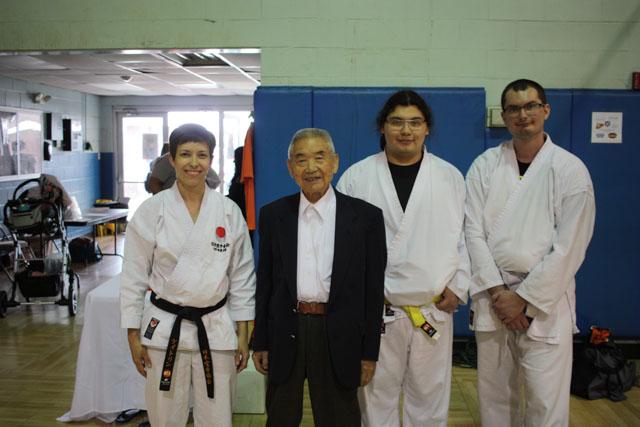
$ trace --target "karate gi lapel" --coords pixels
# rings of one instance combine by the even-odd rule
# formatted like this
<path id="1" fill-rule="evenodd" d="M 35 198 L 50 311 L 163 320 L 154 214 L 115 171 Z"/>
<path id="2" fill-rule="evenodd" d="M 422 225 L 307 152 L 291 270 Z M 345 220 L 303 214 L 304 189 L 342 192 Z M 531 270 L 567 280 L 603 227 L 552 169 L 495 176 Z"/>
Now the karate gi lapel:
<path id="1" fill-rule="evenodd" d="M 331 283 L 329 297 L 329 305 L 335 300 L 336 296 L 340 290 L 340 284 L 344 283 L 344 279 L 353 251 L 353 242 L 354 244 L 353 234 L 354 224 L 357 219 L 357 214 L 353 209 L 351 205 L 343 194 L 335 190 L 336 202 L 336 216 L 335 231 L 334 254 L 332 268 Z"/>
<path id="2" fill-rule="evenodd" d="M 506 195 L 499 196 L 492 201 L 488 200 L 488 203 L 496 204 L 499 209 L 499 213 L 488 234 L 487 243 L 490 248 L 495 247 L 496 243 L 505 237 L 512 238 L 503 234 L 510 229 L 506 225 L 510 223 L 518 209 L 526 209 L 528 204 L 522 203 L 527 194 L 527 192 L 536 181 L 538 175 L 548 170 L 550 166 L 553 149 L 553 144 L 548 136 L 547 140 L 536 156 L 522 179 L 519 179 L 518 175 L 515 176 L 516 181 L 509 186 L 509 193 L 503 205 L 499 199 Z M 503 160 L 512 167 L 499 167 L 498 172 L 492 178 L 492 182 L 497 183 L 490 188 L 496 188 L 499 192 L 501 187 L 504 188 L 504 184 L 500 184 L 514 179 L 513 171 L 518 171 L 517 161 L 513 147 L 513 143 L 511 142 L 502 146 Z M 493 198 L 490 194 L 489 199 Z"/>
<path id="3" fill-rule="evenodd" d="M 384 151 L 376 154 L 376 175 L 380 191 L 376 194 L 376 198 L 380 198 L 377 204 L 383 208 L 385 212 L 385 221 L 388 232 L 390 227 L 394 234 L 394 239 L 401 227 L 404 214 L 396 192 L 395 187 L 388 164 L 388 160 Z M 391 244 L 388 249 L 391 250 Z"/>
<path id="4" fill-rule="evenodd" d="M 487 243 L 499 267 L 504 283 L 511 286 L 519 284 L 526 276 L 529 268 L 537 262 L 537 256 L 532 256 L 541 250 L 546 251 L 551 243 L 550 238 L 554 224 L 553 204 L 549 199 L 549 182 L 545 178 L 549 173 L 554 147 L 549 137 L 534 159 L 522 179 L 519 179 L 517 162 L 512 142 L 503 144 L 501 160 L 504 164 L 499 166 L 492 178 L 491 190 L 487 202 L 488 211 L 485 216 L 494 215 L 498 217 L 489 228 Z M 511 256 L 504 258 L 500 253 L 514 253 L 518 254 L 518 262 Z M 544 212 L 550 212 L 547 216 Z"/>
<path id="5" fill-rule="evenodd" d="M 285 206 L 279 217 L 279 223 L 278 238 L 280 243 L 281 257 L 283 271 L 286 283 L 292 297 L 293 301 L 297 301 L 297 253 L 298 231 L 298 213 L 300 201 L 300 192 L 286 198 Z"/>
<path id="6" fill-rule="evenodd" d="M 430 159 L 428 153 L 423 150 L 423 158 L 405 210 L 403 213 L 395 188 L 386 158 L 383 152 L 384 160 L 383 169 L 380 180 L 384 180 L 383 188 L 391 188 L 390 194 L 396 199 L 392 211 L 392 219 L 396 227 L 394 236 L 388 249 L 388 267 L 400 263 L 404 263 L 406 260 L 398 258 L 406 246 L 408 241 L 414 237 L 415 228 L 419 221 L 418 214 L 422 208 L 421 203 L 426 196 L 430 200 L 429 194 L 424 193 L 431 193 L 430 164 Z"/>
<path id="7" fill-rule="evenodd" d="M 218 219 L 216 215 L 206 215 L 213 212 L 212 200 L 209 196 L 209 189 L 205 190 L 198 218 L 194 223 L 176 185 L 166 191 L 173 191 L 175 196 L 167 199 L 168 205 L 163 206 L 167 215 L 173 217 L 172 224 L 180 224 L 181 227 L 171 230 L 166 230 L 170 233 L 183 233 L 184 245 L 179 259 L 173 272 L 167 282 L 167 286 L 177 287 L 173 289 L 185 289 L 185 284 L 198 274 L 214 258 L 210 254 L 211 229 L 215 230 Z"/>

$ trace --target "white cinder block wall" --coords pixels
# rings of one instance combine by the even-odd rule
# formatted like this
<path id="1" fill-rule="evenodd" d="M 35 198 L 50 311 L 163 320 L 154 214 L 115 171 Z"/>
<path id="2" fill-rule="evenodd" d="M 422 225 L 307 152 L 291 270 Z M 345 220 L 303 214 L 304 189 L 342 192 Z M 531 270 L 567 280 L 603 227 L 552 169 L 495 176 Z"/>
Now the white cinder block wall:
<path id="1" fill-rule="evenodd" d="M 56 0 L 4 1 L 0 22 L 0 50 L 135 49 L 262 47 L 262 85 L 368 86 L 473 86 L 486 88 L 488 104 L 498 104 L 501 89 L 510 80 L 522 77 L 534 78 L 548 88 L 629 88 L 632 71 L 640 71 L 640 1 L 635 0 L 314 0 Z"/>

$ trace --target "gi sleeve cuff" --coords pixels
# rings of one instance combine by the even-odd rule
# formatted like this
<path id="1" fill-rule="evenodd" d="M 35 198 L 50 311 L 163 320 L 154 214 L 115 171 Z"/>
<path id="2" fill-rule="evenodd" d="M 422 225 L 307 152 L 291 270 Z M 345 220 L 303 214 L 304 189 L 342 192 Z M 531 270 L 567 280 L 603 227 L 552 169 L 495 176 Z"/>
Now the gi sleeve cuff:
<path id="1" fill-rule="evenodd" d="M 126 329 L 139 329 L 141 326 L 142 316 L 123 316 L 122 315 L 120 325 L 121 323 L 121 328 Z"/>

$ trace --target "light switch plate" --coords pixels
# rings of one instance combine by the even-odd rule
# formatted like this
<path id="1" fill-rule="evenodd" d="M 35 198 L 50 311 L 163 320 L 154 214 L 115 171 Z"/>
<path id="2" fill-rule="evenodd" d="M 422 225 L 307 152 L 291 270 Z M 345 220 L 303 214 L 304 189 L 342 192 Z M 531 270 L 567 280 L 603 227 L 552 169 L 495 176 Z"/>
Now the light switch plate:
<path id="1" fill-rule="evenodd" d="M 506 126 L 501 116 L 502 111 L 501 107 L 487 107 L 486 120 L 486 127 L 506 127 Z"/>

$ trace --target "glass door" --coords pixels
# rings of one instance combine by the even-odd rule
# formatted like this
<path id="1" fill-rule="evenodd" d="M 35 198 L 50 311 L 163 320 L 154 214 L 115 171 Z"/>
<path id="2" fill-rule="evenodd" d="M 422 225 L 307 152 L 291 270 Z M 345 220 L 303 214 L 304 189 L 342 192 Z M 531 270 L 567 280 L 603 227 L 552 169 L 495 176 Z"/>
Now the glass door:
<path id="1" fill-rule="evenodd" d="M 144 189 L 144 184 L 150 169 L 150 163 L 160 155 L 163 144 L 168 138 L 166 123 L 166 114 L 162 113 L 141 115 L 136 114 L 118 113 L 118 121 L 120 126 L 121 142 L 119 153 L 118 195 L 129 198 L 129 211 L 131 216 L 142 202 L 152 195 Z"/>
<path id="2" fill-rule="evenodd" d="M 217 143 L 214 153 L 212 168 L 218 175 L 222 181 L 217 190 L 227 195 L 235 171 L 234 160 L 234 150 L 242 146 L 251 121 L 250 110 L 210 110 L 175 111 L 136 113 L 122 111 L 115 114 L 119 130 L 118 159 L 118 195 L 129 198 L 129 219 L 133 214 L 138 206 L 151 195 L 144 189 L 144 183 L 150 170 L 150 163 L 160 154 L 163 143 L 168 141 L 170 132 L 184 123 L 196 123 L 202 125 L 215 135 Z"/>

